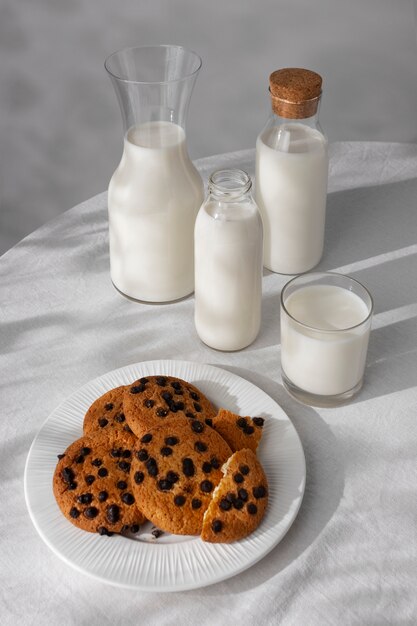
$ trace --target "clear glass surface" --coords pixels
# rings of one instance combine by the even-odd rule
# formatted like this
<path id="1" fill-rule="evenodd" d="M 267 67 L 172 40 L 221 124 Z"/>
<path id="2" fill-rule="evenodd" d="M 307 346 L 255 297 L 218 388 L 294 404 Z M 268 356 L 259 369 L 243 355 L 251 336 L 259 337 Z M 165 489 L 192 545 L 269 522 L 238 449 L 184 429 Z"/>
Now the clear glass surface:
<path id="1" fill-rule="evenodd" d="M 287 283 L 281 292 L 281 363 L 283 383 L 290 394 L 303 403 L 319 406 L 336 406 L 350 399 L 362 388 L 373 308 L 372 296 L 363 285 L 349 276 L 330 272 L 324 273 L 313 272 L 298 276 Z"/>

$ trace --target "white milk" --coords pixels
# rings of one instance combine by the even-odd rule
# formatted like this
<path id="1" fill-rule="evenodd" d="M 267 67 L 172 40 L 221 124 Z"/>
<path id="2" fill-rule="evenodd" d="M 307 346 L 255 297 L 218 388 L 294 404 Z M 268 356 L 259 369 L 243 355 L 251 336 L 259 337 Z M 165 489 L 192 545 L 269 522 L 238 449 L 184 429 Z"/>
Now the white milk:
<path id="1" fill-rule="evenodd" d="M 342 287 L 330 285 L 310 285 L 299 289 L 290 294 L 285 301 L 285 306 L 290 315 L 302 323 L 320 330 L 311 330 L 296 323 L 282 311 L 281 316 L 281 362 L 283 371 L 289 380 L 304 391 L 319 395 L 334 395 L 346 392 L 354 388 L 362 378 L 364 370 L 370 329 L 370 323 L 357 328 L 350 328 L 366 320 L 369 312 L 368 307 L 358 295 Z M 321 332 L 348 329 L 343 332 Z"/>
<path id="2" fill-rule="evenodd" d="M 121 292 L 135 299 L 156 302 L 175 300 L 192 292 L 194 281 L 193 256 L 193 234 L 196 215 L 204 197 L 202 180 L 189 157 L 186 147 L 184 130 L 178 125 L 167 122 L 150 122 L 130 129 L 125 137 L 123 157 L 110 182 L 108 196 L 111 276 L 113 283 Z"/>
<path id="3" fill-rule="evenodd" d="M 227 203 L 227 209 L 218 212 L 219 202 L 208 202 L 202 206 L 197 218 L 195 228 L 195 323 L 198 334 L 202 341 L 213 348 L 221 350 L 237 350 L 245 347 L 254 341 L 260 329 L 262 288 L 262 222 L 255 203 Z"/>
<path id="4" fill-rule="evenodd" d="M 319 131 L 300 123 L 285 123 L 280 126 L 266 129 L 258 136 L 256 147 L 256 200 L 262 216 L 264 228 L 264 266 L 273 271 L 285 274 L 296 274 L 304 272 L 315 266 L 322 256 L 324 237 L 328 166 L 327 140 Z"/>

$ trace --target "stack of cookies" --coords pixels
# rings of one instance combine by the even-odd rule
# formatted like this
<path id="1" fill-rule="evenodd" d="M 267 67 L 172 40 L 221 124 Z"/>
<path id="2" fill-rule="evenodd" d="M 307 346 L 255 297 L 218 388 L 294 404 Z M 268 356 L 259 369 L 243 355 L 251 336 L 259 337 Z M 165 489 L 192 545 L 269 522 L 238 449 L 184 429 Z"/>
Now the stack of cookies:
<path id="1" fill-rule="evenodd" d="M 160 375 L 143 377 L 129 385 L 110 390 L 94 402 L 85 414 L 82 437 L 70 445 L 64 453 L 60 454 L 53 481 L 54 495 L 63 514 L 78 528 L 102 534 L 137 532 L 144 521 L 149 520 L 161 530 L 176 534 L 197 535 L 208 542 L 231 542 L 247 536 L 258 526 L 264 514 L 268 499 L 267 479 L 256 454 L 264 422 L 262 417 L 242 417 L 224 409 L 217 411 L 200 390 L 191 384 L 178 378 Z"/>

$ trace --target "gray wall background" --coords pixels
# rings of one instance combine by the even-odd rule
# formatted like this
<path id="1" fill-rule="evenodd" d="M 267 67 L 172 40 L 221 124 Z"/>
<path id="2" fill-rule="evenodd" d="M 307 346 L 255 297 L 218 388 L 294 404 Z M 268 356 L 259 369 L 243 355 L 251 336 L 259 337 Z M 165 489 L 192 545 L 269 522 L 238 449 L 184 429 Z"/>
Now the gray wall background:
<path id="1" fill-rule="evenodd" d="M 109 53 L 126 46 L 162 43 L 178 43 L 199 52 L 204 63 L 192 99 L 188 124 L 189 149 L 193 158 L 251 147 L 269 112 L 267 88 L 269 72 L 282 66 L 302 66 L 318 71 L 324 78 L 324 94 L 320 118 L 330 140 L 381 140 L 411 142 L 417 141 L 417 50 L 414 0 L 134 0 L 0 0 L 0 254 L 47 220 L 104 189 L 120 158 L 122 145 L 121 115 L 102 62 Z"/>

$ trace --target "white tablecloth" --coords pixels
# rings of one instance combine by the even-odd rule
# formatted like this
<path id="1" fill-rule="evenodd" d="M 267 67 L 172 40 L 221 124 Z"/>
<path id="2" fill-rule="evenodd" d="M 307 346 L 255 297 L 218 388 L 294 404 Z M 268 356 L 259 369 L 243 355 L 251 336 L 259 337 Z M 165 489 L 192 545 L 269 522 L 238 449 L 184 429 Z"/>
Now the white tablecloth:
<path id="1" fill-rule="evenodd" d="M 319 268 L 348 273 L 366 284 L 375 298 L 375 314 L 364 389 L 352 403 L 337 409 L 307 408 L 295 402 L 283 390 L 280 375 L 279 292 L 289 278 L 265 272 L 262 329 L 254 344 L 240 352 L 230 354 L 212 351 L 198 340 L 193 324 L 193 297 L 165 306 L 138 304 L 126 299 L 113 288 L 109 275 L 106 193 L 77 206 L 33 233 L 0 259 L 1 309 L 0 565 L 0 624 L 4 625 L 131 624 L 284 625 L 417 624 L 417 145 L 372 143 L 341 143 L 332 145 L 325 254 Z M 135 592 L 111 587 L 74 571 L 51 552 L 38 535 L 29 518 L 23 495 L 23 470 L 30 443 L 47 415 L 75 389 L 101 374 L 130 363 L 160 358 L 196 361 L 218 365 L 239 374 L 258 385 L 280 403 L 297 428 L 305 450 L 307 465 L 306 493 L 298 517 L 283 541 L 263 561 L 236 577 L 204 589 L 168 594 Z M 253 174 L 254 154 L 253 150 L 199 160 L 198 165 L 204 176 L 217 167 L 239 166 Z"/>

